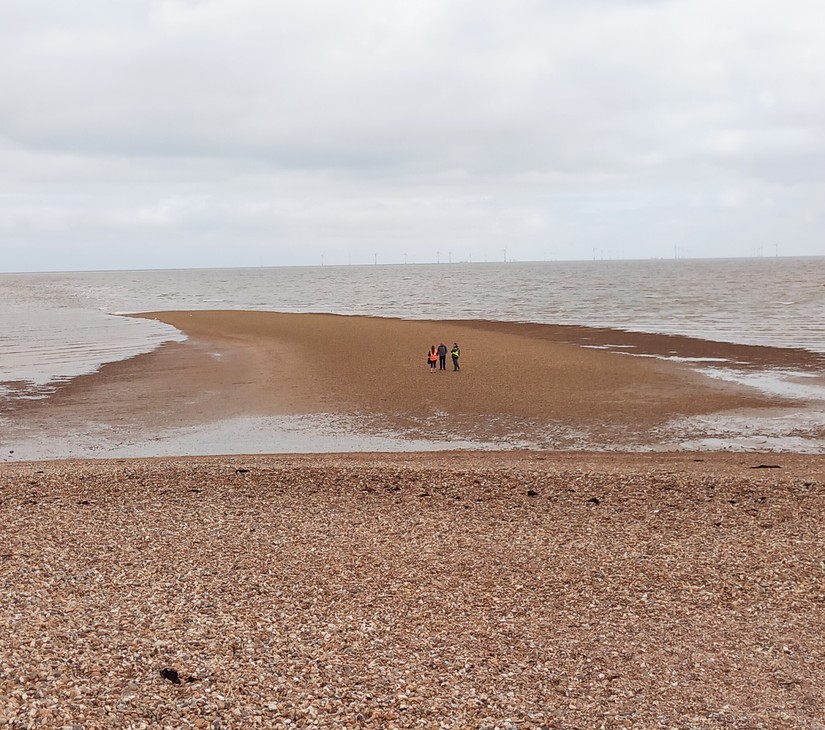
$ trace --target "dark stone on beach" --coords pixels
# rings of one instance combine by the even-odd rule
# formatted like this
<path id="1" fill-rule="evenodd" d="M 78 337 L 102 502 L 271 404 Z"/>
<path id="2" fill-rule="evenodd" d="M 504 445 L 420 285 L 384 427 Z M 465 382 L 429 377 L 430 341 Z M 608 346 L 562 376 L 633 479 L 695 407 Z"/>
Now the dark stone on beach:
<path id="1" fill-rule="evenodd" d="M 586 501 L 590 505 L 597 506 L 600 504 L 600 500 L 596 497 L 592 497 Z"/>
<path id="2" fill-rule="evenodd" d="M 766 464 L 760 464 L 755 466 L 751 466 L 750 468 L 755 469 L 777 469 L 782 467 L 778 465 Z"/>
<path id="3" fill-rule="evenodd" d="M 175 669 L 165 668 L 160 670 L 160 673 L 163 678 L 175 684 L 181 684 L 181 680 L 178 672 Z"/>
<path id="4" fill-rule="evenodd" d="M 237 468 L 235 471 L 236 474 L 242 474 L 249 473 L 250 470 L 246 468 Z"/>
<path id="5" fill-rule="evenodd" d="M 538 492 L 530 488 L 527 492 L 527 496 L 530 497 L 535 497 L 540 496 Z"/>

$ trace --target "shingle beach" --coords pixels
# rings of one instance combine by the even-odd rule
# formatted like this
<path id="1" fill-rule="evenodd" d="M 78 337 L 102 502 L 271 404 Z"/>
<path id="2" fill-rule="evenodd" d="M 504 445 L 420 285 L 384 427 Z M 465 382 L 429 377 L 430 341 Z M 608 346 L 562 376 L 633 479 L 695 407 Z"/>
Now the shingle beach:
<path id="1" fill-rule="evenodd" d="M 821 728 L 825 711 L 825 563 L 823 523 L 825 460 L 821 457 L 745 454 L 454 454 L 372 455 L 53 462 L 2 465 L 0 477 L 0 728 L 50 728 Z"/>

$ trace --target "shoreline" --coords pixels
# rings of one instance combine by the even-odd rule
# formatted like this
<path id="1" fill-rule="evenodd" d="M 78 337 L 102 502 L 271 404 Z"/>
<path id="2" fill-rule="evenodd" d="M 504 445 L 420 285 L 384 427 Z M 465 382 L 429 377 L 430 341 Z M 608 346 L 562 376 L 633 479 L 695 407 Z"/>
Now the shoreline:
<path id="1" fill-rule="evenodd" d="M 70 380 L 44 399 L 4 403 L 2 412 L 17 441 L 7 433 L 3 448 L 38 456 L 50 440 L 51 455 L 139 456 L 244 452 L 242 441 L 253 444 L 255 453 L 414 450 L 432 448 L 496 448 L 650 450 L 742 448 L 814 451 L 825 448 L 825 411 L 786 388 L 792 377 L 773 383 L 774 393 L 742 384 L 765 373 L 798 371 L 811 393 L 822 387 L 825 358 L 818 353 L 577 326 L 462 320 L 407 320 L 366 316 L 199 310 L 128 315 L 167 323 L 186 335 L 184 343 L 167 343 L 149 353 L 103 366 L 98 372 Z M 440 341 L 461 343 L 463 371 L 446 373 L 429 374 L 423 359 L 427 347 Z M 75 437 L 96 443 L 92 451 Z"/>
<path id="2" fill-rule="evenodd" d="M 705 361 L 723 366 L 739 365 L 749 370 L 786 367 L 804 371 L 825 372 L 825 348 L 819 350 L 809 347 L 744 342 L 655 330 L 524 320 L 501 320 L 476 318 L 439 320 L 424 318 L 413 319 L 389 315 L 344 313 L 319 311 L 307 313 L 311 316 L 351 317 L 408 322 L 445 322 L 482 328 L 519 327 L 551 332 L 550 339 L 634 356 L 659 358 L 668 361 L 695 363 Z M 115 360 L 106 359 L 94 368 L 54 376 L 51 380 L 28 380 L 22 370 L 17 377 L 8 376 L 0 382 L 0 396 L 21 399 L 44 397 L 60 385 L 77 378 L 95 374 L 102 368 L 151 353 L 166 344 L 180 340 L 168 337 L 136 352 L 128 353 L 129 348 L 138 346 L 133 344 L 126 345 L 127 354 Z M 107 317 L 130 319 L 150 319 L 145 311 L 108 311 Z M 293 316 L 300 312 L 277 310 L 257 310 L 233 309 L 228 311 L 243 313 L 264 313 Z M 222 310 L 166 310 L 170 313 L 202 313 Z M 152 341 L 159 337 L 158 332 L 152 332 Z"/>

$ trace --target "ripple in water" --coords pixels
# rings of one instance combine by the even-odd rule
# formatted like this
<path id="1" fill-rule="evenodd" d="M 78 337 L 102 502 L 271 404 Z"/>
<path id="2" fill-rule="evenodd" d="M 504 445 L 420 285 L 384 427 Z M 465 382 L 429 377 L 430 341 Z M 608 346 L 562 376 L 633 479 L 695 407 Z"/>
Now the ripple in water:
<path id="1" fill-rule="evenodd" d="M 0 275 L 1 381 L 26 381 L 35 386 L 93 371 L 104 363 L 151 351 L 163 342 L 184 339 L 175 329 L 154 321 L 116 317 L 107 313 L 179 309 L 250 309 L 295 312 L 326 312 L 421 319 L 472 319 L 569 324 L 674 334 L 739 343 L 799 347 L 825 353 L 825 258 L 775 259 L 615 261 L 369 266 Z"/>

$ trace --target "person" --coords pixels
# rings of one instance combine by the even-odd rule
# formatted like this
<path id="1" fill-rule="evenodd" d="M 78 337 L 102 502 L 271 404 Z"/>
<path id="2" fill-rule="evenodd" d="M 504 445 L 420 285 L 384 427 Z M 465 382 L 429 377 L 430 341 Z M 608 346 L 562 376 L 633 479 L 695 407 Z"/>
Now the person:
<path id="1" fill-rule="evenodd" d="M 435 372 L 436 364 L 438 360 L 438 354 L 435 345 L 432 345 L 430 351 L 428 352 L 428 356 L 427 360 L 430 368 L 430 372 Z"/>
<path id="2" fill-rule="evenodd" d="M 446 370 L 446 357 L 448 351 L 446 345 L 442 342 L 437 349 L 438 354 L 439 370 Z"/>
<path id="3" fill-rule="evenodd" d="M 460 349 L 457 343 L 454 344 L 451 350 L 451 354 L 454 368 L 454 372 L 460 370 L 459 361 L 460 353 Z"/>

